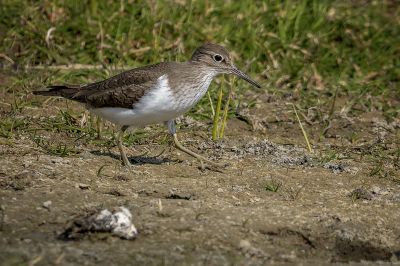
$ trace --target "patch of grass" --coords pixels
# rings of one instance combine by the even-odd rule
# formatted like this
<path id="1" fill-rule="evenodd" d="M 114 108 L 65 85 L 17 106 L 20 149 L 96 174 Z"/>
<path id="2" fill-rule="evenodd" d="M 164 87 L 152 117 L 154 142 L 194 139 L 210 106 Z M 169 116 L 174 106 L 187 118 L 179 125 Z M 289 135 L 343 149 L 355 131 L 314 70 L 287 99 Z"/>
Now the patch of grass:
<path id="1" fill-rule="evenodd" d="M 369 174 L 372 177 L 384 178 L 396 183 L 400 184 L 400 166 L 399 162 L 398 155 L 392 154 L 389 153 L 379 158 L 375 157 L 371 157 L 371 161 L 370 165 Z"/>
<path id="2" fill-rule="evenodd" d="M 294 201 L 298 199 L 302 190 L 304 186 L 296 188 L 294 187 L 287 187 L 282 193 L 282 194 L 286 200 L 290 201 Z"/>
<path id="3" fill-rule="evenodd" d="M 0 137 L 7 138 L 11 138 L 17 131 L 26 129 L 29 125 L 29 122 L 23 119 L 15 118 L 11 116 L 3 119 L 0 119 Z"/>
<path id="4" fill-rule="evenodd" d="M 325 151 L 325 152 L 320 154 L 318 161 L 322 164 L 329 163 L 327 162 L 333 161 L 339 159 L 339 155 L 337 151 L 335 150 L 329 149 L 331 150 Z"/>
<path id="5" fill-rule="evenodd" d="M 30 128 L 29 131 L 37 132 L 42 131 L 62 132 L 70 137 L 75 138 L 75 142 L 82 139 L 95 143 L 100 143 L 104 142 L 108 138 L 113 138 L 113 128 L 107 127 L 99 126 L 98 121 L 98 117 L 88 112 L 84 112 L 80 113 L 74 112 L 66 108 L 66 110 L 60 109 L 55 116 L 45 117 L 39 121 L 35 121 L 35 126 Z"/>
<path id="6" fill-rule="evenodd" d="M 283 197 L 286 200 L 291 201 L 295 201 L 299 196 L 301 191 L 304 187 L 306 185 L 304 185 L 300 187 L 294 187 L 286 185 L 284 187 L 282 181 L 274 179 L 271 179 L 266 183 L 265 188 L 267 191 L 274 192 L 274 193 L 279 192 L 279 195 Z"/>
<path id="7" fill-rule="evenodd" d="M 171 8 L 169 2 L 123 1 L 65 1 L 47 0 L 27 3 L 21 0 L 9 0 L 0 6 L 0 23 L 3 36 L 0 40 L 1 49 L 17 66 L 38 65 L 82 64 L 112 66 L 136 66 L 166 60 L 181 60 L 189 57 L 194 48 L 206 40 L 222 43 L 230 47 L 239 66 L 248 72 L 268 76 L 270 81 L 265 81 L 266 88 L 273 90 L 275 85 L 303 95 L 314 96 L 302 98 L 302 107 L 311 106 L 325 107 L 328 114 L 330 106 L 325 104 L 333 101 L 335 88 L 342 84 L 338 95 L 358 93 L 363 89 L 374 95 L 384 94 L 391 95 L 390 89 L 395 89 L 400 75 L 397 65 L 399 49 L 396 44 L 400 42 L 399 25 L 399 6 L 389 1 L 377 1 L 365 3 L 357 1 L 295 0 L 254 2 L 249 0 L 237 2 L 211 1 L 186 1 L 173 3 L 180 8 Z M 80 81 L 89 74 L 80 69 L 77 74 L 58 74 L 50 79 L 66 82 Z M 284 76 L 288 77 L 282 84 L 275 83 Z M 325 99 L 320 100 L 321 91 L 327 92 Z M 241 82 L 241 89 L 250 86 Z"/>
<path id="8" fill-rule="evenodd" d="M 227 126 L 227 121 L 229 114 L 229 110 L 232 96 L 235 85 L 235 79 L 234 77 L 230 79 L 229 78 L 229 82 L 223 82 L 224 86 L 221 85 L 219 90 L 215 109 L 213 108 L 213 104 L 211 98 L 209 99 L 213 116 L 212 139 L 215 140 L 223 138 L 226 126 Z M 228 84 L 228 90 L 225 94 L 225 100 L 223 105 L 223 100 L 224 90 L 225 84 Z M 224 106 L 222 110 L 222 105 Z"/>
<path id="9" fill-rule="evenodd" d="M 73 115 L 70 111 L 59 110 L 56 116 L 46 118 L 42 121 L 38 122 L 38 127 L 34 129 L 36 130 L 55 131 L 60 132 L 64 132 L 71 136 L 79 137 L 83 134 L 87 134 L 93 136 L 95 136 L 96 133 L 92 126 L 82 126 L 79 124 L 80 120 L 77 116 Z"/>
<path id="10" fill-rule="evenodd" d="M 128 134 L 124 134 L 123 141 L 124 145 L 130 146 L 131 145 L 141 144 L 142 142 L 148 138 L 148 132 L 141 130 L 138 129 L 133 132 Z"/>
<path id="11" fill-rule="evenodd" d="M 282 182 L 280 180 L 272 179 L 265 184 L 265 189 L 268 191 L 274 192 L 278 192 L 278 191 L 281 187 L 282 186 Z"/>
<path id="12" fill-rule="evenodd" d="M 36 143 L 37 146 L 41 148 L 49 154 L 58 156 L 63 157 L 70 156 L 70 155 L 79 153 L 78 151 L 73 148 L 68 146 L 68 144 L 60 142 L 54 141 L 45 140 L 45 139 L 39 136 L 35 136 L 31 139 Z"/>

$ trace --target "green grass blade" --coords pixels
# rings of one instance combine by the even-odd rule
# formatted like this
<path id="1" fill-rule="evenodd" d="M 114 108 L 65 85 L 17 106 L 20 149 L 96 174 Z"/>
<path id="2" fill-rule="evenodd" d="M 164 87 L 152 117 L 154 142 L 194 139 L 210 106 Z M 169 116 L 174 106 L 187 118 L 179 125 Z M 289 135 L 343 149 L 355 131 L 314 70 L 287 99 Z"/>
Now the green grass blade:
<path id="1" fill-rule="evenodd" d="M 212 133 L 212 138 L 213 140 L 217 140 L 218 139 L 219 125 L 219 120 L 221 108 L 222 103 L 223 89 L 222 85 L 221 85 L 219 90 L 217 104 L 214 117 Z"/>
<path id="2" fill-rule="evenodd" d="M 303 136 L 307 145 L 308 151 L 311 153 L 313 151 L 310 144 L 307 134 L 302 124 L 297 112 L 295 105 L 292 102 L 293 109 L 295 113 L 297 120 L 299 124 L 299 126 L 303 134 Z"/>
<path id="3" fill-rule="evenodd" d="M 223 116 L 221 126 L 219 133 L 219 138 L 223 138 L 224 134 L 225 126 L 226 128 L 228 114 L 230 102 L 231 97 L 233 90 L 233 86 L 235 78 L 233 77 L 231 80 L 228 94 L 227 99 L 225 103 Z"/>

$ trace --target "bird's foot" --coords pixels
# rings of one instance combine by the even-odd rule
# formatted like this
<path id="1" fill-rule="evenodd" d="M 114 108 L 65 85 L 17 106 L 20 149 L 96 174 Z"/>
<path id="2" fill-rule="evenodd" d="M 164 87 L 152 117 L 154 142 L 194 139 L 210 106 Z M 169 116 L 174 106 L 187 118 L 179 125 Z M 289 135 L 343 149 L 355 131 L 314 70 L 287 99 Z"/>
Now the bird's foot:
<path id="1" fill-rule="evenodd" d="M 174 143 L 177 149 L 182 151 L 190 155 L 199 160 L 201 165 L 200 168 L 203 171 L 207 169 L 220 172 L 224 172 L 222 170 L 228 166 L 228 164 L 220 164 L 212 161 L 190 150 L 182 145 L 179 141 L 176 136 L 176 134 L 173 135 L 174 139 Z"/>
<path id="2" fill-rule="evenodd" d="M 128 168 L 132 167 L 132 165 L 126 156 L 122 156 L 122 164 L 123 166 Z"/>

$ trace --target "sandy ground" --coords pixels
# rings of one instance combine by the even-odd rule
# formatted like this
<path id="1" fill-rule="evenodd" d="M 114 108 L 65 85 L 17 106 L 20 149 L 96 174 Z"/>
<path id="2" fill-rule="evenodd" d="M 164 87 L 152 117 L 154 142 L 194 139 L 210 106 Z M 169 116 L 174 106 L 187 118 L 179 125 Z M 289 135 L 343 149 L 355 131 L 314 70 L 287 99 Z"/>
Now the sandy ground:
<path id="1" fill-rule="evenodd" d="M 200 170 L 198 161 L 154 141 L 127 148 L 135 167 L 131 169 L 122 168 L 115 145 L 110 150 L 98 146 L 86 144 L 84 140 L 75 143 L 77 154 L 64 157 L 49 155 L 23 133 L 11 139 L 0 138 L 0 265 L 7 265 L 232 265 L 324 265 L 328 264 L 373 265 L 400 265 L 400 182 L 398 157 L 377 162 L 367 156 L 385 143 L 386 152 L 398 150 L 399 121 L 386 122 L 379 113 L 365 113 L 356 118 L 334 117 L 326 139 L 317 141 L 321 125 L 306 125 L 313 143 L 317 143 L 311 155 L 305 148 L 304 141 L 293 114 L 281 100 L 266 100 L 261 97 L 258 106 L 242 115 L 249 123 L 235 119 L 230 120 L 225 140 L 217 142 L 209 141 L 209 126 L 199 123 L 188 123 L 181 132 L 182 141 L 190 148 L 213 159 L 230 165 L 220 171 Z M 125 205 L 131 212 L 139 234 L 135 240 L 125 240 L 104 232 L 79 232 L 70 239 L 65 239 L 65 230 L 77 219 L 95 211 Z M 20 114 L 24 118 L 46 116 L 48 111 L 40 108 Z M 147 149 L 156 154 L 164 148 L 169 148 L 159 157 L 133 157 Z M 47 136 L 59 139 L 67 138 L 64 133 L 50 132 Z M 333 160 L 325 160 L 332 149 L 339 155 Z M 155 136 L 164 130 L 157 127 L 148 129 Z M 358 140 L 351 142 L 351 135 L 358 132 Z M 9 114 L 3 109 L 2 118 Z"/>

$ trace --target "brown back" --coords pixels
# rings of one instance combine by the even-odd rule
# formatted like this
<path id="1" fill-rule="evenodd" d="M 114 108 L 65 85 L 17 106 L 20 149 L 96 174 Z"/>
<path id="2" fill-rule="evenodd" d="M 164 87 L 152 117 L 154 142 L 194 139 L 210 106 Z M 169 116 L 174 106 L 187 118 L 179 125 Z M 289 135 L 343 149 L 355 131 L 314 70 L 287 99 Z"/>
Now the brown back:
<path id="1" fill-rule="evenodd" d="M 163 63 L 141 67 L 123 72 L 106 80 L 89 84 L 80 88 L 70 99 L 83 103 L 95 108 L 102 107 L 119 107 L 130 108 L 150 89 L 156 86 L 158 78 L 163 75 L 169 66 L 169 63 Z"/>

